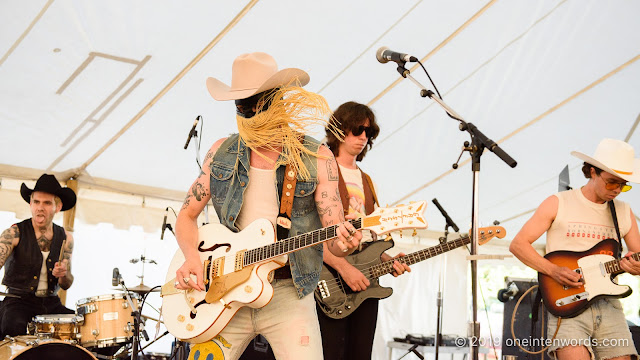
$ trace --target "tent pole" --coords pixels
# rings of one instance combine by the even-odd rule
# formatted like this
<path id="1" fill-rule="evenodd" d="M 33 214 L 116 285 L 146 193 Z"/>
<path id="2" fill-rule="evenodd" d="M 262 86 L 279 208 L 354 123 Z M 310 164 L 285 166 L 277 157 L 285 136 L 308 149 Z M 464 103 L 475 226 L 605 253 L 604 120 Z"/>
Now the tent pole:
<path id="1" fill-rule="evenodd" d="M 66 231 L 72 233 L 74 230 L 74 223 L 76 210 L 77 206 L 75 206 L 68 210 L 63 213 L 63 226 Z M 77 196 L 78 192 L 77 189 L 78 185 L 78 181 L 74 178 L 70 178 L 66 183 L 67 187 L 73 190 Z M 58 295 L 60 298 L 62 305 L 65 305 L 67 292 L 66 290 L 60 289 Z"/>

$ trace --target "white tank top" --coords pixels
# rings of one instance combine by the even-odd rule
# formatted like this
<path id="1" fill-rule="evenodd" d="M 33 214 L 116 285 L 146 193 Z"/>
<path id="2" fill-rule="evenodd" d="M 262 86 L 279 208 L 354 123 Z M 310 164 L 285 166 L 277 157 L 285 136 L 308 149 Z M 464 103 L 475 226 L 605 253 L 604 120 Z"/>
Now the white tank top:
<path id="1" fill-rule="evenodd" d="M 37 293 L 42 293 L 47 291 L 48 287 L 47 281 L 48 279 L 48 275 L 46 265 L 46 261 L 48 256 L 50 252 L 48 251 L 41 251 L 43 258 L 43 259 L 38 285 L 36 292 Z"/>
<path id="2" fill-rule="evenodd" d="M 265 218 L 271 221 L 275 225 L 277 216 L 279 212 L 274 169 L 269 170 L 250 167 L 249 172 L 249 182 L 244 192 L 242 206 L 235 225 L 241 230 L 243 229 L 256 219 Z"/>
<path id="3" fill-rule="evenodd" d="M 600 204 L 588 200 L 579 188 L 574 190 L 564 191 L 554 195 L 559 199 L 557 215 L 547 233 L 546 248 L 547 252 L 560 250 L 579 251 L 587 250 L 606 238 L 618 239 L 608 203 Z M 630 208 L 628 204 L 622 201 L 614 200 L 620 232 L 623 238 L 631 229 Z"/>

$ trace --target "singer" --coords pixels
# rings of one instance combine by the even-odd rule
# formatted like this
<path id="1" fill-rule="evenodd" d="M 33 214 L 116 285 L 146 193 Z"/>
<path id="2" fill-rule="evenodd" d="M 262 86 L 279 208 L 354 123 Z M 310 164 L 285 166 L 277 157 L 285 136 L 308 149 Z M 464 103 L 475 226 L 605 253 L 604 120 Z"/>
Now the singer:
<path id="1" fill-rule="evenodd" d="M 62 187 L 53 175 L 43 174 L 37 181 L 33 189 L 29 189 L 23 182 L 20 192 L 23 198 L 30 206 L 32 217 L 12 226 L 4 231 L 0 237 L 0 268 L 5 267 L 5 272 L 2 284 L 6 286 L 8 293 L 15 296 L 8 296 L 4 299 L 0 319 L 0 332 L 3 338 L 7 335 L 13 336 L 26 335 L 27 325 L 35 315 L 58 314 L 72 314 L 76 312 L 63 306 L 57 294 L 59 288 L 67 289 L 73 284 L 73 276 L 70 270 L 74 239 L 64 228 L 53 223 L 53 218 L 56 213 L 72 209 L 76 202 L 76 195 L 72 189 Z"/>
<path id="2" fill-rule="evenodd" d="M 338 169 L 339 195 L 348 218 L 354 218 L 357 213 L 365 215 L 372 213 L 378 203 L 374 184 L 369 176 L 358 167 L 357 162 L 362 161 L 378 135 L 380 130 L 373 112 L 368 106 L 354 102 L 348 102 L 339 106 L 334 113 L 332 122 L 345 134 L 344 140 L 340 141 L 333 132 L 326 130 L 327 143 L 336 158 Z M 375 331 L 376 327 L 379 298 L 368 298 L 350 315 L 342 319 L 333 319 L 324 314 L 319 305 L 317 311 L 321 329 L 324 354 L 326 359 L 334 359 L 367 360 L 371 359 Z M 345 283 L 355 292 L 365 291 L 372 285 L 364 274 L 344 258 L 334 256 L 330 251 L 325 251 L 323 257 L 324 262 L 339 273 Z M 407 271 L 411 271 L 408 265 L 395 261 L 393 265 L 394 271 L 393 276 L 397 276 Z M 363 231 L 362 246 L 367 246 L 373 239 L 370 231 Z M 379 258 L 384 262 L 393 258 L 383 252 Z M 399 253 L 396 257 L 404 256 L 404 253 Z"/>
<path id="3" fill-rule="evenodd" d="M 293 235 L 336 224 L 338 238 L 328 241 L 327 249 L 336 256 L 345 256 L 356 249 L 362 236 L 350 223 L 345 222 L 342 205 L 338 197 L 338 181 L 337 164 L 330 150 L 314 139 L 303 135 L 303 131 L 316 124 L 326 124 L 326 117 L 330 111 L 324 98 L 301 88 L 309 82 L 308 73 L 296 68 L 278 70 L 275 60 L 266 53 L 256 52 L 241 55 L 233 62 L 231 87 L 214 78 L 208 78 L 206 84 L 211 96 L 218 101 L 235 100 L 238 133 L 216 141 L 207 153 L 201 173 L 189 191 L 176 221 L 176 238 L 186 260 L 176 272 L 176 288 L 204 290 L 202 267 L 198 252 L 197 218 L 211 198 L 221 223 L 236 233 L 258 218 L 266 218 L 275 224 L 279 211 L 279 201 L 283 193 L 293 197 L 289 234 Z M 270 302 L 260 309 L 242 307 L 217 337 L 209 342 L 193 346 L 191 352 L 199 351 L 202 358 L 206 357 L 208 349 L 215 348 L 226 359 L 238 359 L 250 341 L 260 333 L 270 342 L 277 359 L 323 359 L 322 346 L 313 293 L 319 278 L 322 262 L 323 245 L 316 245 L 289 254 L 287 266 L 274 271 L 274 295 Z M 297 174 L 296 188 L 283 189 L 286 165 L 292 168 L 286 173 Z"/>

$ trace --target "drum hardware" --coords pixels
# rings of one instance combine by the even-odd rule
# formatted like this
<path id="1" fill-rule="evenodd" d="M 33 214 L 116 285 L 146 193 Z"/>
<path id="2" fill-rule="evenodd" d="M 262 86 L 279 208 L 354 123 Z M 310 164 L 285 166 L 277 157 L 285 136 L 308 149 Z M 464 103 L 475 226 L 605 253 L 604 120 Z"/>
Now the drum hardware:
<path id="1" fill-rule="evenodd" d="M 4 341 L 0 342 L 0 358 L 4 359 L 19 360 L 39 359 L 62 360 L 70 359 L 87 360 L 98 360 L 89 351 L 78 345 L 72 342 L 59 340 L 55 339 L 43 340 L 33 336 L 24 336 L 8 337 Z"/>

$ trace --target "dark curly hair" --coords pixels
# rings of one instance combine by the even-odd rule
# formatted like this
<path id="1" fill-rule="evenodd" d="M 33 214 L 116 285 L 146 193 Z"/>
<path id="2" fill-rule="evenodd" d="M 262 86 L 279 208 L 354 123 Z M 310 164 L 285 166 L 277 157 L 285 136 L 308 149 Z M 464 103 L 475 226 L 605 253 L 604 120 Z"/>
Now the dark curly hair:
<path id="1" fill-rule="evenodd" d="M 583 174 L 587 179 L 591 178 L 590 168 L 594 168 L 596 175 L 600 175 L 600 174 L 603 170 L 584 161 L 582 169 Z"/>
<path id="2" fill-rule="evenodd" d="M 334 112 L 331 120 L 333 124 L 344 132 L 345 136 L 365 123 L 368 118 L 369 124 L 372 130 L 372 136 L 368 138 L 367 144 L 356 158 L 356 161 L 361 161 L 365 156 L 367 152 L 373 145 L 373 141 L 378 135 L 380 130 L 373 112 L 367 105 L 361 104 L 356 102 L 350 101 L 339 106 Z M 327 144 L 335 156 L 338 156 L 340 141 L 332 132 L 326 128 Z"/>

